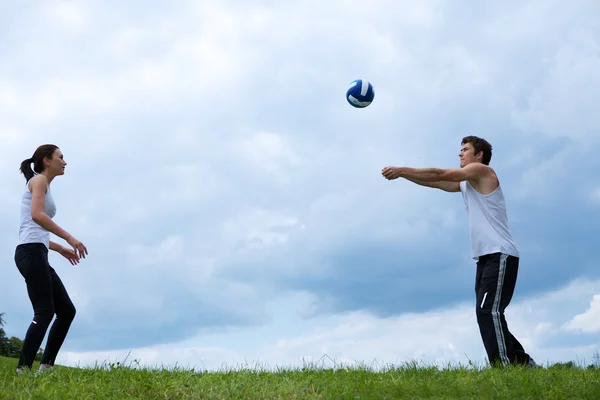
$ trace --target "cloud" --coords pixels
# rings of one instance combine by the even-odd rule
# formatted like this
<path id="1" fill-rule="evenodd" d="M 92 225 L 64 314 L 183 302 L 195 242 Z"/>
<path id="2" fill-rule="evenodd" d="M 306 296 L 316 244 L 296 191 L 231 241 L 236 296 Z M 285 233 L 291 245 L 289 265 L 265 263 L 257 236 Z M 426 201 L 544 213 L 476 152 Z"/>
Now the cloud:
<path id="1" fill-rule="evenodd" d="M 581 314 L 576 315 L 574 318 L 564 325 L 564 328 L 570 331 L 590 333 L 594 333 L 600 331 L 600 311 L 600 295 L 595 295 L 591 302 L 588 310 Z"/>
<path id="2" fill-rule="evenodd" d="M 541 82 L 530 95 L 526 109 L 516 113 L 516 120 L 523 130 L 531 132 L 541 132 L 553 137 L 566 137 L 581 143 L 588 143 L 597 139 L 600 125 L 600 119 L 594 106 L 595 94 L 600 88 L 600 33 L 583 29 L 571 33 L 557 50 L 555 55 L 546 61 L 550 66 L 541 78 Z"/>
<path id="3" fill-rule="evenodd" d="M 55 22 L 55 28 L 71 29 L 71 33 L 76 33 L 81 31 L 81 30 L 89 25 L 89 20 L 83 7 L 79 4 L 75 4 L 71 2 L 66 2 L 62 1 L 51 5 L 48 5 L 45 11 L 50 19 L 48 20 Z"/>
<path id="4" fill-rule="evenodd" d="M 340 1 L 299 3 L 220 2 L 106 5 L 100 2 L 62 2 L 38 8 L 1 4 L 0 31 L 9 39 L 2 48 L 0 73 L 0 137 L 10 150 L 0 161 L 0 214 L 7 230 L 0 243 L 6 265 L 12 265 L 24 181 L 16 168 L 41 143 L 58 143 L 68 161 L 67 174 L 52 183 L 58 210 L 55 221 L 88 245 L 90 256 L 74 269 L 54 254 L 50 255 L 79 312 L 64 348 L 71 354 L 109 354 L 114 349 L 146 348 L 157 361 L 176 342 L 182 359 L 204 351 L 204 344 L 185 344 L 194 337 L 232 331 L 231 344 L 208 346 L 205 354 L 214 360 L 260 354 L 254 345 L 242 345 L 247 335 L 265 335 L 268 327 L 283 338 L 290 360 L 301 354 L 313 354 L 320 339 L 339 357 L 367 357 L 367 353 L 351 353 L 341 332 L 348 328 L 368 342 L 412 356 L 432 347 L 397 344 L 374 328 L 355 332 L 352 323 L 406 332 L 414 321 L 449 321 L 436 312 L 472 302 L 474 265 L 470 258 L 466 217 L 461 197 L 399 181 L 387 182 L 379 174 L 384 165 L 455 167 L 461 137 L 468 134 L 481 134 L 494 144 L 493 162 L 506 190 L 510 223 L 523 254 L 516 299 L 539 297 L 571 280 L 599 278 L 593 257 L 599 222 L 590 194 L 598 187 L 593 95 L 598 90 L 596 2 L 580 0 L 566 7 L 558 1 L 469 5 L 431 1 L 409 4 L 380 0 L 358 8 Z M 9 266 L 0 293 L 10 334 L 22 335 L 32 316 L 22 277 Z M 350 107 L 343 98 L 348 82 L 359 77 L 374 82 L 376 101 L 363 111 Z M 437 350 L 433 359 L 452 358 L 462 345 L 459 327 L 428 338 Z M 300 340 L 273 320 L 290 318 L 283 309 L 274 314 L 277 302 L 302 309 L 296 312 L 309 319 Z M 566 358 L 573 335 L 553 333 Z M 568 319 L 583 311 L 569 302 Z M 545 336 L 531 334 L 531 345 L 539 345 Z M 265 349 L 277 353 L 275 337 Z M 539 331 L 556 327 L 541 321 Z M 335 329 L 330 337 L 318 327 Z"/>

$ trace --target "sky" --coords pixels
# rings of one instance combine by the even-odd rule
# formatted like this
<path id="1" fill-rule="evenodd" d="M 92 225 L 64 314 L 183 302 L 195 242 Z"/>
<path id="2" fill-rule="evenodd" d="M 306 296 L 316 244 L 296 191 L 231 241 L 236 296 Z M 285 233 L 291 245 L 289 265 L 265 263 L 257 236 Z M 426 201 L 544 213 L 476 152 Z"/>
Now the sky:
<path id="1" fill-rule="evenodd" d="M 85 366 L 128 360 L 147 366 L 180 366 L 209 370 L 247 366 L 360 365 L 381 366 L 417 360 L 429 366 L 487 362 L 475 317 L 475 263 L 470 256 L 468 223 L 461 195 L 382 178 L 381 169 L 386 166 L 455 168 L 463 135 L 481 135 L 493 144 L 492 166 L 498 174 L 506 196 L 510 226 L 522 254 L 514 298 L 505 313 L 510 329 L 539 364 L 572 361 L 588 364 L 598 359 L 600 340 L 600 266 L 596 244 L 600 233 L 600 160 L 600 113 L 596 112 L 600 80 L 600 3 L 594 0 L 475 3 L 468 1 L 255 1 L 106 2 L 90 1 L 0 2 L 0 139 L 5 151 L 0 160 L 1 269 L 0 302 L 7 334 L 23 338 L 33 314 L 23 279 L 14 264 L 14 248 L 18 243 L 19 209 L 25 182 L 17 167 L 42 143 L 58 144 L 67 162 L 66 173 L 51 183 L 57 211 L 54 221 L 88 246 L 89 256 L 74 268 L 56 252 L 49 255 L 78 312 L 56 363 Z M 344 98 L 349 82 L 365 78 L 374 85 L 375 101 L 365 109 L 352 108 Z"/>

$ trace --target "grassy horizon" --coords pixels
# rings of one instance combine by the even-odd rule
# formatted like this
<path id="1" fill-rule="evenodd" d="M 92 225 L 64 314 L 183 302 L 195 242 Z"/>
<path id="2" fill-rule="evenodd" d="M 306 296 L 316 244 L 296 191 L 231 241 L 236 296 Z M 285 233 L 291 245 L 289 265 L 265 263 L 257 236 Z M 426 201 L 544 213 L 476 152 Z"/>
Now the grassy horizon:
<path id="1" fill-rule="evenodd" d="M 596 367 L 558 366 L 536 369 L 517 367 L 498 369 L 487 368 L 418 366 L 416 362 L 375 371 L 367 367 L 321 368 L 311 365 L 296 369 L 279 368 L 271 371 L 241 368 L 210 372 L 197 372 L 192 369 L 174 368 L 145 368 L 134 365 L 126 366 L 120 363 L 110 363 L 84 368 L 57 366 L 52 373 L 35 374 L 40 363 L 35 363 L 33 371 L 20 375 L 15 373 L 16 359 L 0 357 L 0 399 L 61 399 L 65 398 L 88 399 L 340 399 L 418 399 L 426 398 L 455 399 L 600 399 L 600 369 Z"/>

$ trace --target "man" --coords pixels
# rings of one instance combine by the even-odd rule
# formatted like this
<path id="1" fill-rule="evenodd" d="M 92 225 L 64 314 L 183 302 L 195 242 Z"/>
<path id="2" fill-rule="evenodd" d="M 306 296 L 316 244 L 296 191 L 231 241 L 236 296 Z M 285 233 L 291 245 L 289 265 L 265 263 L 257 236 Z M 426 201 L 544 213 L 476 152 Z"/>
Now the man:
<path id="1" fill-rule="evenodd" d="M 508 329 L 504 314 L 505 309 L 511 301 L 516 283 L 519 261 L 519 250 L 513 239 L 509 228 L 504 197 L 497 175 L 489 165 L 492 155 L 492 146 L 484 139 L 474 136 L 467 136 L 461 141 L 460 168 L 453 169 L 392 167 L 383 168 L 382 175 L 389 180 L 403 178 L 420 185 L 439 189 L 449 192 L 461 192 L 469 218 L 471 249 L 472 256 L 477 262 L 475 291 L 476 295 L 476 313 L 480 332 L 491 366 L 517 364 L 535 366 L 535 362 L 525 351 L 523 347 Z"/>

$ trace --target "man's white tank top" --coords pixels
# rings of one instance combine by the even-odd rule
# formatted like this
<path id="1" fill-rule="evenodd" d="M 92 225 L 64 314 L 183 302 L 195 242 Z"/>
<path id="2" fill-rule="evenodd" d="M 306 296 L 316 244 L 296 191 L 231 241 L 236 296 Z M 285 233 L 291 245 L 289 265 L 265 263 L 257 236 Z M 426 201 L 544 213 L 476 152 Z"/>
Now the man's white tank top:
<path id="1" fill-rule="evenodd" d="M 509 227 L 504 196 L 500 185 L 491 193 L 487 195 L 483 195 L 476 190 L 468 181 L 461 181 L 460 187 L 469 218 L 471 247 L 472 257 L 477 260 L 481 256 L 488 254 L 500 252 L 512 256 L 519 257 L 519 250 L 512 237 Z"/>
<path id="2" fill-rule="evenodd" d="M 21 206 L 21 218 L 19 234 L 19 244 L 32 243 L 42 243 L 49 249 L 50 236 L 50 232 L 39 225 L 32 219 L 31 214 L 32 193 L 30 191 L 28 187 L 29 180 L 25 186 L 25 190 L 22 197 Z M 44 206 L 44 212 L 52 219 L 56 213 L 56 206 L 51 194 L 50 186 L 49 184 L 45 195 Z"/>

